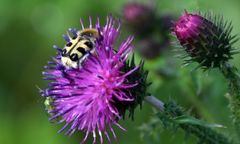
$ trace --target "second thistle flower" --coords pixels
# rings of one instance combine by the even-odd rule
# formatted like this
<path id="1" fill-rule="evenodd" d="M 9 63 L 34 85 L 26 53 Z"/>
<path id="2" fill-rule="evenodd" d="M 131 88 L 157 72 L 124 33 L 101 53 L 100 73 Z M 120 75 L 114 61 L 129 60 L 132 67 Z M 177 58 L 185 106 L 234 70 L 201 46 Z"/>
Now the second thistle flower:
<path id="1" fill-rule="evenodd" d="M 126 24 L 133 30 L 133 32 L 139 35 L 145 35 L 152 31 L 153 30 L 155 25 L 153 24 L 156 19 L 155 14 L 153 8 L 149 5 L 139 3 L 135 2 L 128 2 L 123 8 L 123 19 L 124 19 Z"/>
<path id="2" fill-rule="evenodd" d="M 216 67 L 220 67 L 231 58 L 234 53 L 234 49 L 231 45 L 236 42 L 236 36 L 231 36 L 232 27 L 231 24 L 223 21 L 222 17 L 216 17 L 218 16 L 213 17 L 210 15 L 205 17 L 198 14 L 191 14 L 187 12 L 179 18 L 174 27 L 174 32 L 181 45 L 183 46 L 190 57 L 187 61 L 194 61 L 200 63 L 201 66 L 205 68 Z"/>

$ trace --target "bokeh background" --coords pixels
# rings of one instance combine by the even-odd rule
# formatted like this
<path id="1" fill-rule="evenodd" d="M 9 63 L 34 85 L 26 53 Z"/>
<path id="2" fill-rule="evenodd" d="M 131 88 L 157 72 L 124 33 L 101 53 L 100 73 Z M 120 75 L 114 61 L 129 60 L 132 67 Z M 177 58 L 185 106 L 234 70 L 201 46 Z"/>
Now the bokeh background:
<path id="1" fill-rule="evenodd" d="M 81 133 L 77 133 L 69 138 L 56 132 L 62 125 L 54 125 L 47 121 L 48 117 L 44 110 L 43 99 L 41 98 L 37 87 L 44 88 L 46 83 L 41 79 L 43 67 L 51 56 L 55 55 L 55 51 L 52 47 L 53 43 L 63 47 L 64 43 L 62 36 L 69 27 L 73 27 L 80 28 L 79 19 L 81 16 L 85 22 L 90 14 L 94 19 L 98 15 L 104 22 L 106 15 L 111 14 L 120 18 L 122 11 L 122 7 L 130 1 L 124 0 L 51 0 L 0 0 L 0 87 L 0 144 L 62 144 L 79 143 L 82 138 Z M 175 58 L 173 53 L 170 51 L 159 55 L 156 59 L 146 60 L 146 69 L 150 69 L 149 81 L 154 81 L 149 90 L 155 96 L 164 101 L 172 99 L 189 111 L 194 115 L 211 123 L 217 123 L 225 125 L 228 128 L 220 131 L 232 131 L 228 107 L 228 101 L 225 96 L 227 89 L 227 85 L 225 79 L 216 69 L 204 74 L 201 70 L 192 71 L 194 64 L 184 68 L 181 67 L 182 60 Z M 159 128 L 158 133 L 148 127 L 142 125 L 154 120 L 154 110 L 145 102 L 142 109 L 137 108 L 134 121 L 127 119 L 120 122 L 129 131 L 125 132 L 116 129 L 119 144 L 133 144 L 160 143 L 164 144 L 179 143 L 196 143 L 195 138 L 186 135 L 181 131 L 173 132 Z M 155 0 L 155 11 L 160 15 L 172 15 L 177 17 L 181 15 L 185 9 L 189 11 L 208 11 L 223 15 L 227 20 L 231 20 L 234 27 L 233 31 L 235 34 L 240 32 L 240 1 L 238 0 L 176 0 Z M 239 68 L 240 56 L 237 54 L 232 62 Z M 123 27 L 123 35 L 127 35 L 131 34 L 128 30 Z M 165 49 L 172 49 L 170 45 Z M 136 38 L 135 42 L 137 46 L 138 41 Z M 138 58 L 142 57 L 137 52 Z M 236 46 L 240 45 L 239 41 Z"/>

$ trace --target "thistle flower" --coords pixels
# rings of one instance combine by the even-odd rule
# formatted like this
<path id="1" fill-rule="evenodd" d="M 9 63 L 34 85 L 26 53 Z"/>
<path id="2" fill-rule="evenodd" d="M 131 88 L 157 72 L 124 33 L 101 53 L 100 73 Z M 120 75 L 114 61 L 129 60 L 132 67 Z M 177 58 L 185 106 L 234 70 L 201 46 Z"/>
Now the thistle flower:
<path id="1" fill-rule="evenodd" d="M 226 62 L 231 59 L 233 54 L 235 53 L 232 44 L 236 42 L 236 36 L 231 36 L 232 27 L 230 23 L 224 22 L 222 17 L 216 17 L 218 16 L 213 17 L 210 15 L 206 15 L 207 19 L 199 14 L 191 14 L 187 12 L 183 16 L 182 15 L 176 23 L 174 28 L 174 32 L 181 45 L 183 46 L 190 57 L 191 58 L 185 61 L 190 62 L 194 61 L 199 63 L 204 68 L 216 67 L 220 67 Z"/>
<path id="2" fill-rule="evenodd" d="M 123 8 L 123 18 L 128 26 L 136 33 L 139 34 L 146 34 L 153 30 L 154 25 L 153 24 L 155 20 L 155 14 L 153 8 L 149 5 L 139 3 L 135 2 L 130 2 L 132 3 L 127 3 Z"/>
<path id="3" fill-rule="evenodd" d="M 65 122 L 64 127 L 58 131 L 61 132 L 68 128 L 65 134 L 67 135 L 71 135 L 76 131 L 82 131 L 86 134 L 82 142 L 85 143 L 89 134 L 93 134 L 93 143 L 96 143 L 97 134 L 99 135 L 101 144 L 103 141 L 103 136 L 104 134 L 110 143 L 110 137 L 107 131 L 111 131 L 115 139 L 117 138 L 113 129 L 113 124 L 124 130 L 126 130 L 117 123 L 124 115 L 126 110 L 129 110 L 132 114 L 137 104 L 141 104 L 142 97 L 145 93 L 144 85 L 146 78 L 146 73 L 142 75 L 143 69 L 142 70 L 143 62 L 139 66 L 135 66 L 134 57 L 130 63 L 127 59 L 133 48 L 131 44 L 133 37 L 131 36 L 121 43 L 117 52 L 113 49 L 117 47 L 114 42 L 120 30 L 120 23 L 115 20 L 111 17 L 107 17 L 107 22 L 105 26 L 100 26 L 99 18 L 94 28 L 95 28 L 99 31 L 100 37 L 96 42 L 96 47 L 95 54 L 90 54 L 84 62 L 81 68 L 73 69 L 66 68 L 61 62 L 61 54 L 62 49 L 56 46 L 54 47 L 58 49 L 57 57 L 53 57 L 53 61 L 48 61 L 49 65 L 44 67 L 47 69 L 43 73 L 45 79 L 52 81 L 48 84 L 49 88 L 41 91 L 43 96 L 51 99 L 51 109 L 47 109 L 51 116 L 50 121 L 57 119 L 62 119 L 58 122 Z M 68 30 L 76 35 L 77 30 L 73 29 Z M 92 28 L 92 21 L 90 17 L 90 24 L 89 28 Z M 84 26 L 81 20 L 82 30 Z"/>

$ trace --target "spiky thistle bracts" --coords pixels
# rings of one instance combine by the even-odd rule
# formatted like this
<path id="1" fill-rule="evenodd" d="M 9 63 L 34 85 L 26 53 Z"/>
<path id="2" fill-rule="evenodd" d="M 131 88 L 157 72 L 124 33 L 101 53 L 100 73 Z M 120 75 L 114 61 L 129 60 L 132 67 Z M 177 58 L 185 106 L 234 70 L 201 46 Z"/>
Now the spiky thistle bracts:
<path id="1" fill-rule="evenodd" d="M 174 33 L 178 40 L 181 46 L 183 46 L 188 55 L 184 56 L 186 60 L 186 63 L 193 62 L 198 62 L 203 68 L 220 67 L 226 62 L 231 59 L 233 54 L 235 54 L 235 50 L 232 45 L 237 41 L 236 35 L 232 36 L 231 33 L 233 28 L 231 24 L 223 20 L 223 18 L 219 16 L 212 16 L 212 14 L 207 14 L 203 17 L 200 13 L 198 14 L 192 14 L 185 11 L 185 14 L 179 18 L 179 19 L 175 24 L 174 29 Z"/>
<path id="2" fill-rule="evenodd" d="M 65 122 L 65 124 L 59 132 L 66 130 L 65 135 L 71 135 L 76 131 L 82 131 L 86 134 L 82 142 L 83 144 L 87 139 L 89 134 L 93 134 L 93 143 L 96 143 L 97 135 L 99 135 L 100 143 L 103 143 L 103 134 L 110 142 L 110 136 L 107 131 L 111 132 L 114 138 L 116 138 L 116 136 L 112 126 L 115 125 L 124 130 L 118 123 L 118 120 L 122 118 L 126 110 L 133 111 L 139 101 L 143 95 L 137 95 L 137 91 L 141 92 L 141 94 L 145 94 L 145 90 L 141 87 L 145 85 L 146 73 L 142 77 L 138 75 L 138 80 L 134 75 L 144 72 L 142 68 L 143 64 L 136 66 L 133 62 L 130 64 L 126 61 L 133 48 L 131 44 L 133 37 L 131 36 L 121 43 L 119 47 L 115 46 L 115 38 L 119 35 L 120 27 L 120 23 L 111 17 L 107 17 L 106 25 L 101 26 L 99 20 L 96 23 L 95 27 L 99 32 L 100 36 L 96 41 L 96 47 L 95 54 L 90 54 L 81 67 L 76 69 L 64 67 L 60 59 L 61 48 L 56 47 L 59 52 L 56 57 L 53 57 L 53 61 L 50 61 L 48 66 L 45 66 L 46 70 L 43 73 L 45 79 L 50 81 L 47 89 L 41 91 L 44 97 L 51 97 L 52 101 L 51 106 L 53 110 L 49 110 L 51 117 L 49 120 L 53 120 L 58 118 L 62 120 L 58 122 Z M 77 32 L 74 28 L 69 31 L 73 33 L 73 37 Z M 65 37 L 66 41 L 69 41 L 69 36 Z M 89 27 L 92 27 L 91 18 Z M 82 29 L 84 29 L 83 23 L 81 21 Z M 113 48 L 118 48 L 117 52 Z"/>

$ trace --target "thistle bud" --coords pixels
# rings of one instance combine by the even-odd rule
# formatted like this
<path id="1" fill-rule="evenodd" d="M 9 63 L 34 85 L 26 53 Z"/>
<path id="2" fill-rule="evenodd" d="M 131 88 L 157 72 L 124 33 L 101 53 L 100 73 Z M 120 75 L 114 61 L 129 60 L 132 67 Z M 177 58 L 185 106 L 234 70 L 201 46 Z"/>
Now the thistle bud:
<path id="1" fill-rule="evenodd" d="M 232 27 L 230 23 L 224 22 L 222 18 L 208 16 L 208 18 L 203 17 L 199 14 L 191 14 L 186 12 L 183 16 L 182 15 L 176 23 L 174 28 L 174 32 L 181 45 L 185 48 L 185 50 L 191 58 L 187 61 L 198 62 L 204 68 L 217 67 L 221 67 L 223 63 L 224 63 L 231 59 L 234 52 L 233 50 L 232 44 L 236 42 L 236 36 L 231 36 Z"/>
<path id="2" fill-rule="evenodd" d="M 148 38 L 141 40 L 139 44 L 138 49 L 137 49 L 141 56 L 142 56 L 146 59 L 154 59 L 159 57 L 162 52 L 168 45 L 168 40 L 165 40 L 161 42 L 152 38 Z"/>

